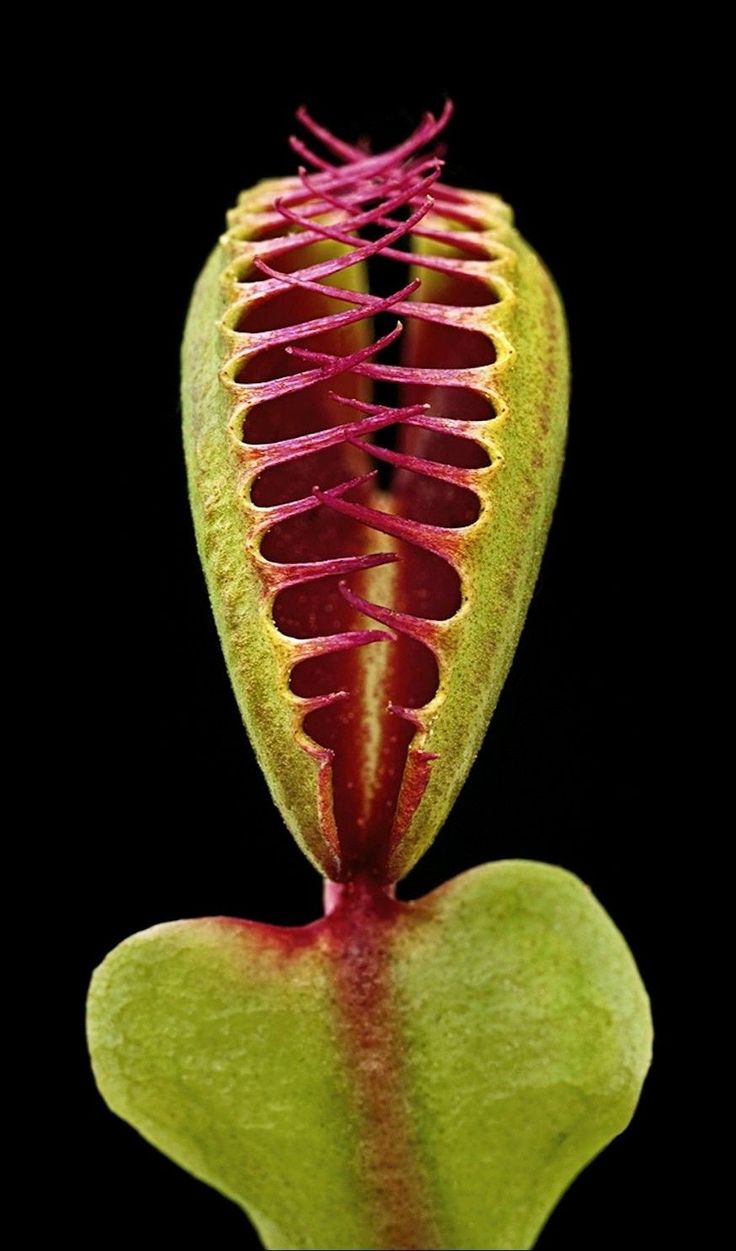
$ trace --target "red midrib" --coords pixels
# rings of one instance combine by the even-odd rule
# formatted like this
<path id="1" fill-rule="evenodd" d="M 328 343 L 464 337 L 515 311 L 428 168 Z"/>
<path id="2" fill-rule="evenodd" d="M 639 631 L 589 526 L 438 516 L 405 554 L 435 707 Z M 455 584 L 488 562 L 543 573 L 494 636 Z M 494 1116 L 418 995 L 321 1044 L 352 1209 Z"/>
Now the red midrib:
<path id="1" fill-rule="evenodd" d="M 359 877 L 346 884 L 325 883 L 325 916 L 307 926 L 281 927 L 221 917 L 219 923 L 244 929 L 270 952 L 277 951 L 285 958 L 283 977 L 304 952 L 312 961 L 316 950 L 326 964 L 338 1063 L 344 1074 L 356 1190 L 354 1203 L 372 1232 L 375 1245 L 390 1251 L 439 1251 L 443 1244 L 434 1203 L 438 1188 L 408 1111 L 414 1105 L 400 998 L 396 984 L 397 939 L 412 924 L 421 925 L 427 916 L 425 905 L 396 901 L 391 887 L 380 887 L 369 877 Z"/>
<path id="2" fill-rule="evenodd" d="M 396 1251 L 428 1251 L 443 1246 L 432 1202 L 436 1187 L 406 1111 L 411 1102 L 407 1095 L 406 1042 L 402 1030 L 402 1014 L 392 979 L 392 943 L 398 922 L 407 920 L 409 908 L 365 881 L 359 880 L 333 891 L 333 910 L 322 923 L 332 966 L 338 1029 L 348 1074 L 351 1105 L 359 1126 L 357 1142 L 361 1188 L 368 1214 L 381 1246 Z"/>

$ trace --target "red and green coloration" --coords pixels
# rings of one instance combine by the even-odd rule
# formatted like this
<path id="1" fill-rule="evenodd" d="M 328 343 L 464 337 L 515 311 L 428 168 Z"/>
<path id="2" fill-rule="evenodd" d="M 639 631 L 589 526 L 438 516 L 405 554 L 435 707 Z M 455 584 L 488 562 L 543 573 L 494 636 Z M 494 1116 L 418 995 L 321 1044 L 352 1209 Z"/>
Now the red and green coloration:
<path id="1" fill-rule="evenodd" d="M 187 457 L 198 540 L 220 633 L 241 710 L 275 800 L 304 850 L 330 879 L 345 881 L 362 873 L 388 883 L 404 875 L 437 833 L 479 748 L 513 653 L 541 558 L 561 465 L 567 403 L 567 348 L 561 304 L 545 268 L 512 227 L 509 209 L 493 195 L 451 190 L 438 182 L 439 162 L 416 153 L 437 135 L 445 119 L 425 121 L 412 138 L 390 153 L 371 158 L 327 136 L 302 115 L 342 162 L 313 175 L 264 183 L 243 195 L 196 288 L 184 345 L 184 398 Z M 380 298 L 368 291 L 375 258 L 398 273 L 395 293 Z M 402 350 L 400 363 L 383 362 L 393 345 Z M 393 448 L 374 442 L 379 431 L 392 434 Z M 376 462 L 391 470 L 387 486 L 377 476 Z"/>
<path id="2" fill-rule="evenodd" d="M 442 186 L 438 159 L 421 155 L 449 119 L 449 107 L 392 151 L 374 156 L 336 139 L 301 112 L 300 118 L 328 155 L 322 158 L 297 139 L 293 145 L 316 172 L 265 182 L 243 195 L 196 288 L 183 345 L 185 440 L 198 543 L 236 696 L 273 795 L 300 845 L 327 878 L 328 915 L 305 929 L 285 930 L 219 919 L 159 927 L 123 943 L 95 975 L 89 1035 L 99 1085 L 112 1107 L 190 1170 L 244 1205 L 270 1247 L 528 1247 L 562 1188 L 631 1116 L 649 1059 L 647 999 L 623 939 L 580 884 L 559 870 L 520 863 L 485 866 L 413 905 L 396 902 L 392 889 L 435 836 L 477 752 L 511 660 L 539 565 L 562 461 L 567 400 L 567 352 L 563 312 L 552 281 L 497 197 Z M 392 268 L 399 276 L 385 296 L 374 288 Z"/>

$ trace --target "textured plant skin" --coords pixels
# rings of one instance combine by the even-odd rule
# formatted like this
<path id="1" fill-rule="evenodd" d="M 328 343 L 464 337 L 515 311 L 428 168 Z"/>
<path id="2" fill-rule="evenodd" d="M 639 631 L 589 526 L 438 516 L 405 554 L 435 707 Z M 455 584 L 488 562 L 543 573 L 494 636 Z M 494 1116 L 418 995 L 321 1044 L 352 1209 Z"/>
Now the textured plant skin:
<path id="1" fill-rule="evenodd" d="M 520 861 L 482 865 L 412 904 L 396 901 L 394 889 L 436 835 L 478 751 L 516 646 L 538 571 L 562 464 L 569 387 L 564 313 L 554 283 L 497 196 L 442 186 L 437 159 L 420 155 L 449 119 L 449 107 L 437 122 L 429 115 L 405 144 L 374 158 L 326 133 L 302 111 L 299 118 L 328 151 L 330 160 L 291 140 L 317 174 L 265 181 L 243 195 L 195 288 L 183 345 L 184 437 L 198 545 L 233 686 L 257 756 L 289 829 L 325 878 L 325 917 L 306 927 L 282 928 L 222 917 L 164 924 L 127 939 L 95 971 L 89 997 L 88 1036 L 96 1081 L 110 1107 L 186 1169 L 244 1207 L 268 1248 L 527 1249 L 570 1180 L 630 1121 L 648 1067 L 652 1028 L 646 994 L 624 939 L 584 885 L 562 869 Z M 373 258 L 409 264 L 399 240 L 411 237 L 409 280 L 386 297 L 370 291 Z M 397 341 L 404 344 L 399 366 L 382 356 Z M 376 477 L 375 462 L 390 465 L 389 489 Z M 387 316 L 401 318 L 409 330 L 380 328 Z M 379 442 L 394 427 L 395 445 Z"/>
<path id="2" fill-rule="evenodd" d="M 425 793 L 393 848 L 385 879 L 394 881 L 405 875 L 438 833 L 479 749 L 512 659 L 535 582 L 554 505 L 563 455 L 568 401 L 568 350 L 563 311 L 554 284 L 538 257 L 513 227 L 509 207 L 493 195 L 463 191 L 466 204 L 485 228 L 476 237 L 489 246 L 495 260 L 454 262 L 494 288 L 498 303 L 452 311 L 454 322 L 488 337 L 495 347 L 496 362 L 470 371 L 473 390 L 493 404 L 493 419 L 473 422 L 473 438 L 487 447 L 493 464 L 476 472 L 471 482 L 483 500 L 483 511 L 472 527 L 440 536 L 462 573 L 464 602 L 455 617 L 427 628 L 440 659 L 440 682 L 435 698 L 423 711 L 411 753 L 420 762 L 424 752 L 435 755 Z M 259 250 L 250 240 L 277 196 L 293 189 L 294 180 L 270 180 L 244 194 L 231 218 L 231 228 L 211 257 L 195 289 L 183 346 L 183 403 L 185 440 L 192 505 L 199 549 L 231 678 L 247 729 L 277 805 L 306 854 L 331 879 L 343 877 L 326 779 L 318 780 L 326 761 L 303 732 L 304 705 L 288 689 L 289 673 L 304 644 L 285 639 L 271 620 L 272 597 L 264 594 L 263 562 L 258 553 L 263 521 L 247 500 L 247 488 L 264 461 L 254 450 L 245 450 L 240 435 L 257 387 L 238 386 L 231 378 L 244 350 L 242 338 L 230 329 L 250 298 L 236 280 Z"/>
<path id="3" fill-rule="evenodd" d="M 220 918 L 164 924 L 130 938 L 112 953 L 95 975 L 90 996 L 90 1040 L 97 1080 L 110 1106 L 177 1162 L 243 1206 L 270 1248 L 521 1248 L 530 1247 L 549 1212 L 575 1175 L 630 1120 L 649 1061 L 651 1034 L 645 993 L 624 940 L 586 888 L 573 875 L 549 866 L 513 860 L 475 869 L 408 905 L 348 888 L 328 917 L 304 929 L 289 930 Z"/>

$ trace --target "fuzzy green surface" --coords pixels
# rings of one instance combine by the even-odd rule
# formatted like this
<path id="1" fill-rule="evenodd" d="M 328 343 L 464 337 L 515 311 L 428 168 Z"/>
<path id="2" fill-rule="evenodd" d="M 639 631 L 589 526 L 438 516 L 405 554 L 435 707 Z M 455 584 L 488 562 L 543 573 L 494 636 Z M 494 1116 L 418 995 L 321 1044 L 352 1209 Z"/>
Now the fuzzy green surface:
<path id="1" fill-rule="evenodd" d="M 508 282 L 503 299 L 486 313 L 487 333 L 495 342 L 500 359 L 488 392 L 498 417 L 489 424 L 494 449 L 491 459 L 503 462 L 483 495 L 484 513 L 468 533 L 467 555 L 461 566 L 463 601 L 446 666 L 448 676 L 441 686 L 438 712 L 428 720 L 428 734 L 421 736 L 421 749 L 437 754 L 425 794 L 402 841 L 395 850 L 388 873 L 391 881 L 404 877 L 431 843 L 445 820 L 478 753 L 512 661 L 538 575 L 557 494 L 566 437 L 569 390 L 568 347 L 564 311 L 552 279 L 533 250 L 508 222 L 496 232 L 508 251 L 498 267 Z"/>
<path id="2" fill-rule="evenodd" d="M 553 866 L 520 861 L 489 864 L 455 879 L 427 899 L 433 921 L 399 942 L 398 979 L 405 1008 L 404 1026 L 413 1100 L 421 1111 L 426 1153 L 438 1163 L 433 1178 L 435 1201 L 443 1216 L 444 1246 L 460 1249 L 531 1247 L 548 1214 L 573 1178 L 631 1119 L 650 1060 L 651 1024 L 647 997 L 626 942 L 589 891 L 574 875 Z"/>
<path id="3" fill-rule="evenodd" d="M 559 868 L 525 862 L 503 862 L 474 869 L 417 903 L 402 906 L 383 932 L 392 1006 L 390 1021 L 401 1054 L 401 1100 L 415 1182 L 436 1241 L 399 1244 L 408 1247 L 511 1249 L 529 1247 L 557 1199 L 580 1169 L 630 1121 L 650 1059 L 651 1029 L 647 997 L 624 939 L 584 885 Z M 335 963 L 344 956 L 329 939 L 329 918 L 311 928 L 309 941 L 286 942 L 273 929 L 218 919 L 171 923 L 138 934 L 120 945 L 94 974 L 89 1001 L 89 1041 L 97 1083 L 109 1106 L 178 1163 L 246 1208 L 268 1248 L 378 1249 L 386 1213 L 366 1186 L 362 1164 L 366 1136 L 380 1148 L 381 1127 L 368 1121 L 372 1084 L 384 1080 L 363 1051 L 358 1072 L 341 1013 Z"/>
<path id="4" fill-rule="evenodd" d="M 321 1247 L 320 1237 L 332 1230 L 337 1212 L 350 1245 L 362 1246 L 370 1228 L 359 1212 L 360 1181 L 350 1160 L 354 1155 L 349 1121 L 344 1118 L 347 1077 L 336 1061 L 329 997 L 329 971 L 316 948 L 290 956 L 262 938 L 258 930 L 214 918 L 160 925 L 128 939 L 110 954 L 94 976 L 89 1001 L 89 1043 L 97 1082 L 110 1107 L 186 1169 L 246 1207 L 267 1247 Z"/>
<path id="5" fill-rule="evenodd" d="M 231 398 L 219 380 L 225 352 L 218 324 L 227 306 L 220 280 L 229 259 L 220 246 L 212 254 L 197 283 L 189 312 L 182 352 L 182 385 L 183 427 L 190 496 L 198 549 L 227 666 L 244 723 L 274 798 L 292 834 L 309 857 L 328 874 L 335 875 L 337 866 L 321 830 L 317 796 L 318 765 L 296 742 L 293 705 L 286 698 L 288 677 L 283 640 L 276 628 L 249 551 L 249 521 L 243 508 L 242 468 L 230 431 Z"/>

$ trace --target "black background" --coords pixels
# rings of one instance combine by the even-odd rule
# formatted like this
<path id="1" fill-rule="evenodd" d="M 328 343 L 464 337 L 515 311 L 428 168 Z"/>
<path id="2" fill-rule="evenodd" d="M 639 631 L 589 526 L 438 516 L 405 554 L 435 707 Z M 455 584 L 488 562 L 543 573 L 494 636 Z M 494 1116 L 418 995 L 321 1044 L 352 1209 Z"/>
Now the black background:
<path id="1" fill-rule="evenodd" d="M 82 302 L 86 362 L 100 378 L 87 421 L 96 433 L 94 474 L 82 474 L 72 502 L 84 563 L 69 572 L 79 594 L 69 689 L 88 730 L 83 752 L 72 746 L 63 799 L 76 831 L 63 852 L 64 891 L 76 919 L 75 1014 L 66 1031 L 76 1078 L 74 1107 L 81 1148 L 69 1193 L 78 1193 L 77 1246 L 118 1245 L 195 1245 L 231 1235 L 236 1246 L 258 1245 L 239 1210 L 168 1162 L 107 1110 L 91 1082 L 83 1039 L 83 1001 L 90 972 L 110 948 L 133 931 L 167 919 L 223 913 L 288 925 L 313 920 L 320 912 L 320 882 L 285 830 L 253 760 L 228 683 L 198 564 L 188 510 L 179 428 L 178 349 L 191 286 L 240 188 L 295 167 L 286 142 L 299 103 L 349 139 L 371 132 L 378 147 L 395 141 L 449 93 L 458 107 L 449 132 L 447 181 L 499 192 L 515 207 L 518 226 L 548 263 L 566 302 L 572 347 L 573 395 L 569 448 L 560 497 L 541 576 L 517 655 L 481 755 L 442 833 L 400 891 L 419 896 L 455 874 L 489 859 L 522 856 L 564 865 L 588 883 L 626 936 L 652 997 L 657 1037 L 654 1064 L 632 1126 L 589 1167 L 563 1198 L 539 1240 L 539 1249 L 605 1247 L 660 1238 L 671 1195 L 665 1159 L 672 1150 L 671 1097 L 677 1020 L 668 995 L 668 954 L 662 909 L 669 892 L 669 839 L 654 743 L 660 741 L 663 721 L 653 681 L 663 640 L 658 616 L 661 470 L 654 426 L 661 418 L 650 354 L 651 310 L 640 300 L 632 321 L 636 277 L 651 261 L 665 212 L 661 189 L 669 123 L 661 101 L 641 108 L 640 68 L 632 54 L 614 83 L 590 71 L 527 80 L 478 61 L 467 72 L 460 58 L 436 72 L 379 67 L 376 81 L 357 71 L 325 85 L 323 72 L 297 74 L 285 66 L 256 84 L 246 71 L 264 56 L 260 45 L 226 61 L 219 89 L 201 81 L 193 67 L 136 60 L 123 84 L 94 80 L 100 130 L 87 130 L 82 102 L 75 139 L 94 189 L 84 219 Z"/>

